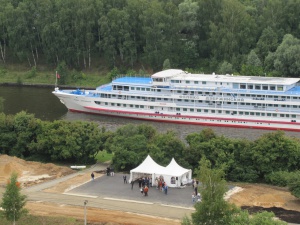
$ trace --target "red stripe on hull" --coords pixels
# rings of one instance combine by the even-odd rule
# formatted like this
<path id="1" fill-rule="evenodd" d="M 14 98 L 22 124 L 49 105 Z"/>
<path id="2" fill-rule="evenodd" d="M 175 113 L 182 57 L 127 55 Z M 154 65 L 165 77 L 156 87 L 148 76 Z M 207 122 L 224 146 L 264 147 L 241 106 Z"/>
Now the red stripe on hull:
<path id="1" fill-rule="evenodd" d="M 169 120 L 150 118 L 141 118 L 133 116 L 130 116 L 132 113 L 115 110 L 108 110 L 104 109 L 102 110 L 96 109 L 99 111 L 101 111 L 101 113 L 93 112 L 89 112 L 78 110 L 73 109 L 69 109 L 69 111 L 76 112 L 92 114 L 101 115 L 113 116 L 114 117 L 128 118 L 140 120 L 145 120 L 152 121 L 169 123 L 184 124 L 201 125 L 206 126 L 227 127 L 241 128 L 252 129 L 275 130 L 283 130 L 287 131 L 300 132 L 300 127 L 299 129 L 289 128 L 270 127 L 262 126 L 240 125 L 234 124 L 221 124 L 206 122 L 199 122 L 183 121 Z M 280 122 L 275 122 L 251 120 L 228 119 L 220 118 L 200 117 L 206 119 L 228 120 L 235 121 L 259 122 L 270 123 L 282 123 Z M 176 115 L 164 114 L 160 114 L 138 113 L 134 113 L 135 114 L 143 115 L 160 116 L 170 116 L 174 117 Z M 124 114 L 128 114 L 129 116 L 116 115 L 110 113 L 112 112 L 116 112 Z M 185 116 L 184 117 L 189 118 L 197 118 L 199 117 Z M 281 124 L 290 124 L 285 122 L 284 122 Z M 90 109 L 95 109 L 93 108 L 87 107 Z M 183 117 L 183 116 L 177 116 L 179 117 Z"/>

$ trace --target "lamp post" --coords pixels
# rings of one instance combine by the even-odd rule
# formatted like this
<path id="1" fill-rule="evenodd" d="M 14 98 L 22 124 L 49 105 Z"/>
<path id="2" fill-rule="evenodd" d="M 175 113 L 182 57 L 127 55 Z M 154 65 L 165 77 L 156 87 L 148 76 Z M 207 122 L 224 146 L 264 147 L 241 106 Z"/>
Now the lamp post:
<path id="1" fill-rule="evenodd" d="M 88 202 L 88 200 L 85 200 L 84 203 L 84 225 L 88 224 L 87 223 L 86 214 L 86 206 Z"/>

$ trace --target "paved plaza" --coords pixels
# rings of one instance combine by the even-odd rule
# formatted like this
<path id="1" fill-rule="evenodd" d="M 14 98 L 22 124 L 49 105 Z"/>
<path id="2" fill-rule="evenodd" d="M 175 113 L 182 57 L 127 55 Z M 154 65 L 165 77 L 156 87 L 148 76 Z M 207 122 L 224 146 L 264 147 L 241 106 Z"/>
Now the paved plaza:
<path id="1" fill-rule="evenodd" d="M 113 176 L 108 176 L 104 175 L 94 180 L 80 186 L 68 192 L 69 194 L 80 195 L 93 196 L 103 198 L 107 198 L 120 199 L 120 201 L 128 200 L 148 203 L 152 203 L 184 207 L 193 207 L 192 197 L 193 189 L 191 186 L 188 186 L 180 188 L 168 188 L 167 196 L 164 192 L 160 191 L 154 187 L 149 188 L 148 196 L 143 196 L 140 191 L 138 182 L 137 181 L 134 183 L 133 190 L 130 183 L 124 184 L 123 175 L 127 175 L 127 180 L 129 180 L 129 174 L 117 174 L 117 173 Z"/>

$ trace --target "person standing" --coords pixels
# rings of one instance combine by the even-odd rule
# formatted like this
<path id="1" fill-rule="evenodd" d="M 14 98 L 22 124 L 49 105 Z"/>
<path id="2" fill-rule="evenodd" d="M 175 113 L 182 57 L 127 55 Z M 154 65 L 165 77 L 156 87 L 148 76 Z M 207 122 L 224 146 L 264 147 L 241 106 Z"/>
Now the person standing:
<path id="1" fill-rule="evenodd" d="M 132 190 L 134 185 L 134 181 L 132 179 L 131 184 L 131 190 Z"/>
<path id="2" fill-rule="evenodd" d="M 92 171 L 91 176 L 92 181 L 94 181 L 94 176 L 95 176 L 93 172 Z"/>
<path id="3" fill-rule="evenodd" d="M 148 189 L 149 191 L 147 184 L 144 188 L 144 196 L 148 196 Z"/>
<path id="4" fill-rule="evenodd" d="M 168 189 L 168 187 L 165 181 L 164 183 L 164 191 L 167 196 Z"/>
<path id="5" fill-rule="evenodd" d="M 127 184 L 127 176 L 125 175 L 123 176 L 124 184 Z"/>

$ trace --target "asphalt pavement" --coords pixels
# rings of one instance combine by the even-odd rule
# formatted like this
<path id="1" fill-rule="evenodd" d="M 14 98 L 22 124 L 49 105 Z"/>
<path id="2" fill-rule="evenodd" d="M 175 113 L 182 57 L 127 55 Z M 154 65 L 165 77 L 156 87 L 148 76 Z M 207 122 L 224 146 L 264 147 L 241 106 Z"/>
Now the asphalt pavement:
<path id="1" fill-rule="evenodd" d="M 63 194 L 43 192 L 44 189 L 52 187 L 61 182 L 68 180 L 81 173 L 104 170 L 109 165 L 105 164 L 96 164 L 96 165 L 88 169 L 57 179 L 46 182 L 27 188 L 23 189 L 24 194 L 26 194 L 29 201 L 41 201 L 67 205 L 83 206 L 85 200 L 88 200 L 87 207 L 93 207 L 97 208 L 122 211 L 148 215 L 181 220 L 186 215 L 190 215 L 194 210 L 191 195 L 192 197 L 192 187 L 188 187 L 180 189 L 174 188 L 169 188 L 167 195 L 153 187 L 149 187 L 149 195 L 146 197 L 141 194 L 137 183 L 135 183 L 133 189 L 131 189 L 131 184 L 124 184 L 123 177 L 124 174 L 115 174 L 115 176 L 108 176 L 104 175 L 96 178 L 94 181 L 92 180 L 82 185 Z M 127 179 L 129 179 L 129 174 L 127 174 Z"/>

